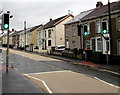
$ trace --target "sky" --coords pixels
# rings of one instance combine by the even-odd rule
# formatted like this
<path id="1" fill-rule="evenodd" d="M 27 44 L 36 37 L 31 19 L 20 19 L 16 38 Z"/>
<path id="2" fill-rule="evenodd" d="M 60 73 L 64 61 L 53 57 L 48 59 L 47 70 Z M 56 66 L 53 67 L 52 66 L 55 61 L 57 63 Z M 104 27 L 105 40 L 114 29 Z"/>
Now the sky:
<path id="1" fill-rule="evenodd" d="M 79 14 L 80 12 L 95 8 L 96 6 L 97 1 L 102 1 L 105 6 L 109 0 L 0 0 L 0 10 L 2 10 L 4 12 L 10 11 L 10 15 L 13 15 L 13 18 L 10 18 L 10 29 L 14 28 L 16 31 L 24 29 L 24 21 L 28 22 L 27 23 L 27 28 L 30 27 L 36 26 L 37 25 L 44 24 L 48 22 L 50 18 L 55 19 L 57 18 L 68 14 L 68 10 L 75 16 Z M 110 2 L 113 2 L 118 0 L 110 0 Z"/>

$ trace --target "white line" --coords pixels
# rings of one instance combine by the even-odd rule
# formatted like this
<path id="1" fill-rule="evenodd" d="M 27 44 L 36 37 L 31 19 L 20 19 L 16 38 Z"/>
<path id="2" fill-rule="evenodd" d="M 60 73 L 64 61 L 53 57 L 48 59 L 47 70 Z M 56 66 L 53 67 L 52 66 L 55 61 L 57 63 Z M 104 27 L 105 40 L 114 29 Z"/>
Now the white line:
<path id="1" fill-rule="evenodd" d="M 24 75 L 27 75 L 36 74 L 40 74 L 51 73 L 64 72 L 69 72 L 69 70 L 62 70 L 60 71 L 55 71 L 45 72 L 33 73 L 28 73 Z M 72 71 L 71 70 L 71 72 L 72 72 Z"/>
<path id="2" fill-rule="evenodd" d="M 93 77 L 98 80 L 111 86 L 116 88 L 120 88 L 120 87 L 112 84 L 104 81 L 96 77 Z"/>
<path id="3" fill-rule="evenodd" d="M 112 73 L 118 75 L 120 75 L 120 73 L 115 72 L 113 71 L 101 69 L 100 71 L 104 71 Z"/>
<path id="4" fill-rule="evenodd" d="M 23 75 L 34 79 L 42 82 L 45 87 L 46 88 L 48 92 L 52 94 L 52 92 L 45 82 L 43 80 L 30 76 L 26 74 L 23 74 Z"/>

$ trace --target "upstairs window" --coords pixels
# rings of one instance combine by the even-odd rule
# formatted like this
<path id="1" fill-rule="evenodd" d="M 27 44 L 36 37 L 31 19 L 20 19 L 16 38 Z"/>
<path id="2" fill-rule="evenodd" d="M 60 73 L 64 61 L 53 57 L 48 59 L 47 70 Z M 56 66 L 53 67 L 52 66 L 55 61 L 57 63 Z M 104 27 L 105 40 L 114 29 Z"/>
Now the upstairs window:
<path id="1" fill-rule="evenodd" d="M 97 21 L 96 24 L 96 33 L 101 33 L 101 30 L 100 21 Z"/>
<path id="2" fill-rule="evenodd" d="M 48 38 L 51 38 L 51 30 L 48 30 Z"/>
<path id="3" fill-rule="evenodd" d="M 120 17 L 118 17 L 118 21 L 117 28 L 118 26 L 118 31 L 120 31 Z"/>

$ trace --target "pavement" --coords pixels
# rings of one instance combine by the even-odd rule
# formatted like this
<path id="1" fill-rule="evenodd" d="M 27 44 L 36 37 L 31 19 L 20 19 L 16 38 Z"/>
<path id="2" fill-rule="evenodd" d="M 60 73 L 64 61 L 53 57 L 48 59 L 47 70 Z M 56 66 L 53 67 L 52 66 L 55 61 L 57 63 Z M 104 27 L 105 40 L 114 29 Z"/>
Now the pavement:
<path id="1" fill-rule="evenodd" d="M 21 75 L 17 73 L 14 69 L 9 69 L 9 71 L 7 74 L 5 70 L 2 71 L 2 93 L 15 93 L 13 94 L 18 93 L 24 93 L 22 95 L 25 93 L 42 93 L 42 91 L 41 91 L 33 85 L 28 81 L 25 79 L 27 78 L 25 78 Z"/>

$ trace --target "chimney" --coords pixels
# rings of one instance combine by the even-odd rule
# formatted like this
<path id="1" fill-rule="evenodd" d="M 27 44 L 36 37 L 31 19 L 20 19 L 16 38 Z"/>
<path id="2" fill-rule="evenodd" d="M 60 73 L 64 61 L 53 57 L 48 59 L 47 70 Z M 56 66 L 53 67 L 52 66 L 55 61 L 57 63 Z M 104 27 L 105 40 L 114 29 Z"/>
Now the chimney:
<path id="1" fill-rule="evenodd" d="M 98 1 L 96 5 L 96 8 L 102 7 L 103 5 L 104 4 L 100 1 Z"/>
<path id="2" fill-rule="evenodd" d="M 52 18 L 50 18 L 50 23 L 52 20 Z"/>

